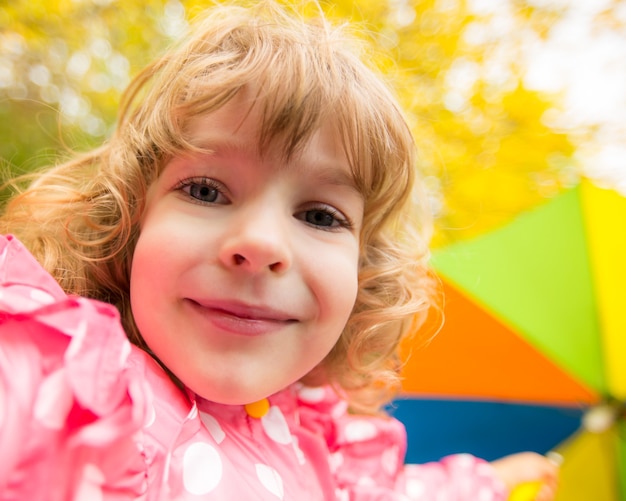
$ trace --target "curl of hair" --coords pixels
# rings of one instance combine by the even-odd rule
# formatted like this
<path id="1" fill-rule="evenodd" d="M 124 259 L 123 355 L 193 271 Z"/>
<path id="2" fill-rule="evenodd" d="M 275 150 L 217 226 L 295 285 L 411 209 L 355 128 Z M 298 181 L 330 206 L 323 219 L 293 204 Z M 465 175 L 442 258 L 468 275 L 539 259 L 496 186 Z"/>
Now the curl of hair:
<path id="1" fill-rule="evenodd" d="M 38 174 L 25 189 L 14 183 L 18 193 L 6 206 L 0 221 L 0 232 L 15 234 L 33 253 L 68 293 L 78 294 L 112 303 L 121 311 L 123 324 L 132 342 L 149 351 L 132 319 L 129 294 L 130 267 L 148 189 L 170 157 L 199 148 L 188 141 L 188 123 L 195 117 L 215 111 L 245 87 L 256 94 L 255 106 L 262 106 L 260 148 L 279 143 L 286 158 L 297 153 L 319 126 L 334 126 L 339 133 L 357 186 L 365 200 L 360 259 L 359 291 L 351 317 L 334 349 L 304 381 L 311 383 L 331 383 L 348 398 L 356 412 L 376 412 L 398 387 L 400 362 L 397 349 L 404 336 L 423 332 L 425 322 L 436 330 L 440 322 L 439 285 L 427 266 L 430 222 L 416 178 L 415 144 L 398 104 L 379 74 L 363 62 L 364 43 L 347 33 L 348 26 L 333 27 L 322 17 L 308 21 L 268 0 L 252 8 L 218 5 L 197 21 L 187 39 L 142 71 L 123 94 L 117 130 L 104 146 Z M 425 321 L 434 311 L 435 322 Z"/>

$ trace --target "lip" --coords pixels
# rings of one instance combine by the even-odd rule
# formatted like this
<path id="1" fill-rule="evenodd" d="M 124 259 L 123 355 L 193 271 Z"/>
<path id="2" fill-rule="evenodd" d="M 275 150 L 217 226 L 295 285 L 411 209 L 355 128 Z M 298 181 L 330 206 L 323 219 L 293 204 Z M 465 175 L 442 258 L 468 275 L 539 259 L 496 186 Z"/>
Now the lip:
<path id="1" fill-rule="evenodd" d="M 290 315 L 279 310 L 262 306 L 249 305 L 236 301 L 207 301 L 185 298 L 190 307 L 200 314 L 218 329 L 234 334 L 245 336 L 257 336 L 276 332 L 298 321 Z"/>

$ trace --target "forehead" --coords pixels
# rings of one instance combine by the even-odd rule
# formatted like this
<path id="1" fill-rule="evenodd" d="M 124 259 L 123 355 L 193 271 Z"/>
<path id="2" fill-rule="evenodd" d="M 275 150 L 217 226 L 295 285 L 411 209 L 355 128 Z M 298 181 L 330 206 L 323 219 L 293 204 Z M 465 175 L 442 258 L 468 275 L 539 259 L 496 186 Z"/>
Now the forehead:
<path id="1" fill-rule="evenodd" d="M 280 135 L 271 137 L 268 143 L 264 143 L 264 128 L 263 112 L 259 103 L 246 92 L 240 92 L 221 107 L 212 112 L 190 118 L 185 126 L 185 140 L 194 147 L 216 156 L 235 155 L 243 155 L 262 159 L 268 162 L 273 162 L 278 166 L 308 168 L 315 166 L 328 180 L 343 184 L 354 184 L 353 176 L 341 137 L 336 128 L 331 122 L 318 127 L 308 134 L 295 151 L 288 151 L 289 139 Z"/>

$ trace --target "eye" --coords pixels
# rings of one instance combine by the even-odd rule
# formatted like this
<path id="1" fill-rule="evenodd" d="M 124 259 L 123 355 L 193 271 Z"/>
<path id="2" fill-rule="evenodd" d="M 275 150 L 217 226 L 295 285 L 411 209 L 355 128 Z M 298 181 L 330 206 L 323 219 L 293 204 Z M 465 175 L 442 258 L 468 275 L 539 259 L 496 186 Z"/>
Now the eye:
<path id="1" fill-rule="evenodd" d="M 330 207 L 315 207 L 317 208 L 308 209 L 297 214 L 296 213 L 296 218 L 301 220 L 315 227 L 327 230 L 343 228 L 351 228 L 352 226 L 349 220 L 338 211 Z"/>
<path id="2" fill-rule="evenodd" d="M 181 181 L 176 188 L 181 191 L 197 202 L 209 204 L 224 204 L 229 202 L 223 193 L 223 189 L 217 181 L 207 178 L 200 178 L 198 179 L 189 179 Z"/>
<path id="3" fill-rule="evenodd" d="M 206 202 L 215 202 L 219 195 L 219 191 L 214 187 L 210 185 L 206 184 L 190 184 L 188 188 L 189 188 L 189 195 L 201 201 Z"/>
<path id="4" fill-rule="evenodd" d="M 305 212 L 305 219 L 307 223 L 313 224 L 317 226 L 321 226 L 330 227 L 336 224 L 336 219 L 333 214 L 326 211 L 320 210 L 310 210 Z"/>

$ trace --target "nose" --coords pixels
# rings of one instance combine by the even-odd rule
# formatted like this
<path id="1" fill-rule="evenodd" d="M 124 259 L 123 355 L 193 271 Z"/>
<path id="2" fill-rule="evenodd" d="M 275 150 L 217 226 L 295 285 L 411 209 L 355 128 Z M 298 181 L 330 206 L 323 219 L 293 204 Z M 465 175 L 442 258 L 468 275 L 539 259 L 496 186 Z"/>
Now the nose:
<path id="1" fill-rule="evenodd" d="M 266 271 L 279 274 L 284 272 L 290 268 L 292 261 L 292 253 L 290 245 L 286 217 L 280 214 L 278 209 L 251 207 L 246 210 L 241 210 L 231 222 L 229 230 L 220 247 L 219 258 L 224 266 L 252 273 L 260 273 Z"/>

